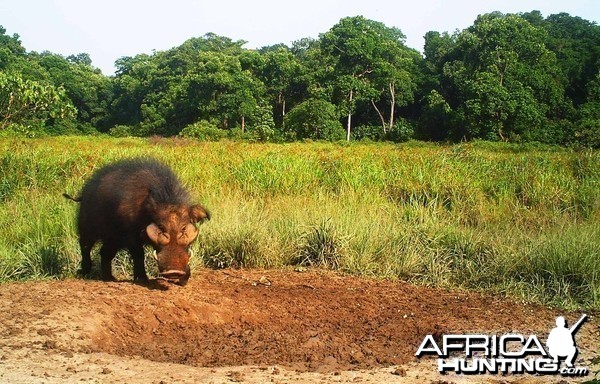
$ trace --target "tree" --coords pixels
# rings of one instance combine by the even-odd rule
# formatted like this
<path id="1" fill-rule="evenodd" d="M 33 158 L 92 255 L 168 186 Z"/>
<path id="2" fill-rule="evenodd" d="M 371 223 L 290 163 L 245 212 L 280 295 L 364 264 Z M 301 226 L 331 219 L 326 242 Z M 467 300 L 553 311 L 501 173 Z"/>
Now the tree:
<path id="1" fill-rule="evenodd" d="M 295 107 L 286 115 L 285 122 L 286 129 L 294 133 L 297 139 L 330 140 L 338 140 L 343 138 L 344 132 L 334 105 L 326 101 L 318 99 L 310 99 Z"/>
<path id="2" fill-rule="evenodd" d="M 134 58 L 124 58 L 117 62 L 115 106 L 117 110 L 124 108 L 132 111 L 118 120 L 118 124 L 128 124 L 139 125 L 139 131 L 143 134 L 175 135 L 187 126 L 201 120 L 206 120 L 223 129 L 228 129 L 238 124 L 242 130 L 246 130 L 246 119 L 252 116 L 264 95 L 264 86 L 254 74 L 253 67 L 258 55 L 242 49 L 243 41 L 234 42 L 230 39 L 212 34 L 208 34 L 202 37 L 189 39 L 180 46 L 164 52 L 156 52 L 152 55 L 139 55 Z"/>
<path id="3" fill-rule="evenodd" d="M 433 89 L 425 98 L 425 102 L 421 112 L 419 128 L 416 136 L 421 139 L 427 139 L 437 141 L 447 140 L 449 132 L 452 132 L 453 113 L 452 109 L 441 94 L 437 90 Z"/>
<path id="4" fill-rule="evenodd" d="M 66 119 L 73 118 L 75 114 L 75 109 L 70 103 L 63 88 L 56 88 L 51 85 L 43 84 L 29 80 L 25 80 L 18 74 L 0 71 L 0 130 L 4 130 L 9 126 L 13 124 L 26 125 L 44 125 L 47 119 Z"/>
<path id="5" fill-rule="evenodd" d="M 204 52 L 198 58 L 198 63 L 183 79 L 183 92 L 179 100 L 184 103 L 189 101 L 196 108 L 200 116 L 207 119 L 218 119 L 222 128 L 229 129 L 233 123 L 238 122 L 243 132 L 246 127 L 246 118 L 252 115 L 258 106 L 264 91 L 264 85 L 247 70 L 243 70 L 240 62 L 239 57 L 216 52 Z"/>
<path id="6" fill-rule="evenodd" d="M 374 85 L 380 90 L 378 98 L 385 101 L 389 104 L 389 117 L 386 122 L 383 114 L 377 106 L 377 100 L 371 98 L 371 102 L 381 121 L 384 135 L 394 127 L 394 122 L 397 106 L 405 106 L 413 100 L 416 87 L 415 74 L 417 71 L 417 67 L 416 63 L 421 60 L 419 53 L 406 47 L 397 40 L 393 39 L 388 39 L 381 44 L 387 44 L 387 49 L 383 50 L 381 56 L 375 63 L 372 76 Z"/>
<path id="7" fill-rule="evenodd" d="M 331 79 L 334 90 L 334 97 L 337 103 L 347 116 L 347 140 L 350 141 L 352 122 L 352 117 L 357 101 L 364 100 L 369 100 L 376 96 L 378 92 L 370 81 L 368 76 L 374 71 L 374 59 L 377 54 L 378 30 L 382 28 L 378 23 L 358 16 L 343 19 L 324 34 L 320 35 L 320 45 L 322 52 L 332 58 L 334 79 Z"/>
<path id="8" fill-rule="evenodd" d="M 289 106 L 289 102 L 297 91 L 296 81 L 301 75 L 301 64 L 294 54 L 286 46 L 280 46 L 263 49 L 263 62 L 260 74 L 261 79 L 265 85 L 267 94 L 270 98 L 272 104 L 277 112 L 276 115 L 279 121 L 283 122 Z"/>
<path id="9" fill-rule="evenodd" d="M 321 36 L 321 50 L 333 58 L 333 79 L 334 97 L 340 107 L 347 115 L 347 141 L 351 138 L 352 116 L 358 103 L 365 101 L 370 102 L 381 120 L 384 133 L 394 124 L 395 109 L 396 105 L 403 105 L 412 100 L 415 85 L 412 73 L 415 69 L 413 62 L 419 55 L 404 46 L 405 37 L 399 29 L 387 27 L 382 23 L 366 19 L 360 16 L 343 19 L 326 33 Z M 383 97 L 387 97 L 389 105 L 389 118 L 387 122 L 376 103 Z"/>
<path id="10" fill-rule="evenodd" d="M 11 36 L 6 35 L 6 29 L 0 25 L 0 51 L 4 57 L 9 56 L 7 55 L 23 56 L 26 54 L 26 50 L 21 44 L 18 33 Z M 4 67 L 1 66 L 2 62 L 0 60 L 0 69 Z"/>
<path id="11" fill-rule="evenodd" d="M 108 129 L 108 111 L 113 95 L 111 80 L 102 75 L 100 71 L 91 66 L 91 60 L 88 54 L 83 53 L 76 56 L 71 55 L 67 58 L 47 52 L 38 55 L 32 55 L 42 68 L 46 70 L 53 85 L 63 87 L 66 94 L 77 110 L 77 120 L 81 126 L 89 125 L 97 129 Z"/>
<path id="12" fill-rule="evenodd" d="M 25 49 L 22 45 L 18 35 L 9 36 L 5 34 L 6 30 L 0 25 L 0 70 L 18 73 L 26 80 L 41 81 L 46 82 L 50 80 L 46 71 L 42 68 L 27 54 Z"/>
<path id="13" fill-rule="evenodd" d="M 596 148 L 600 148 L 600 73 L 596 76 L 597 77 L 588 83 L 588 94 L 586 98 L 586 103 L 582 104 L 578 110 L 578 115 L 576 127 L 574 134 L 571 140 L 577 144 Z"/>
<path id="14" fill-rule="evenodd" d="M 421 64 L 422 77 L 417 91 L 419 103 L 417 136 L 421 139 L 439 141 L 447 140 L 452 130 L 452 117 L 458 104 L 458 98 L 454 84 L 445 74 L 444 69 L 445 64 L 457 59 L 452 56 L 455 51 L 457 34 L 451 35 L 447 32 L 441 33 L 434 31 L 429 31 L 425 35 L 424 53 L 425 57 Z"/>
<path id="15" fill-rule="evenodd" d="M 272 108 L 269 105 L 263 104 L 256 107 L 251 118 L 249 131 L 253 137 L 260 141 L 268 141 L 274 138 L 275 134 L 275 121 L 274 121 Z"/>
<path id="16" fill-rule="evenodd" d="M 92 61 L 90 55 L 86 53 L 80 53 L 76 55 L 70 55 L 66 58 L 70 63 L 82 65 L 87 67 L 91 67 L 92 65 Z"/>
<path id="17" fill-rule="evenodd" d="M 549 137 L 541 132 L 549 120 L 561 118 L 565 109 L 564 90 L 555 55 L 544 44 L 544 31 L 534 26 L 520 16 L 494 13 L 479 16 L 473 26 L 455 35 L 450 42 L 447 38 L 430 34 L 426 48 L 431 69 L 441 69 L 437 91 L 455 116 L 463 120 L 465 124 L 455 124 L 454 137 L 481 138 L 492 140 L 506 140 L 520 137 L 547 141 Z"/>
<path id="18" fill-rule="evenodd" d="M 133 57 L 124 57 L 120 58 L 115 62 L 116 70 L 114 79 L 112 79 L 112 83 L 114 95 L 110 107 L 109 125 L 122 125 L 133 126 L 138 125 L 143 121 L 142 106 L 147 104 L 147 95 L 152 91 L 152 87 L 155 85 L 154 78 L 158 70 L 157 64 L 151 55 L 144 54 L 140 54 Z M 154 132 L 143 132 L 146 134 L 150 134 Z"/>
<path id="19" fill-rule="evenodd" d="M 189 39 L 180 46 L 177 50 L 182 50 L 190 52 L 217 52 L 237 56 L 242 52 L 243 48 L 242 48 L 246 41 L 242 40 L 233 41 L 232 39 L 212 33 L 206 33 L 204 36 L 196 38 Z"/>
<path id="20" fill-rule="evenodd" d="M 300 64 L 300 71 L 294 79 L 292 87 L 293 91 L 291 94 L 294 104 L 296 105 L 309 99 L 319 99 L 332 101 L 333 95 L 333 86 L 331 81 L 335 76 L 335 59 L 330 55 L 323 52 L 320 41 L 312 38 L 304 38 L 292 43 L 291 51 Z"/>
<path id="21" fill-rule="evenodd" d="M 600 60 L 600 27 L 594 23 L 565 13 L 553 14 L 544 19 L 538 11 L 522 14 L 522 17 L 544 30 L 546 34 L 544 42 L 548 49 L 555 53 L 557 62 L 565 77 L 566 96 L 573 101 L 574 105 L 578 106 L 586 102 L 587 94 L 587 84 L 593 81 L 599 70 Z"/>

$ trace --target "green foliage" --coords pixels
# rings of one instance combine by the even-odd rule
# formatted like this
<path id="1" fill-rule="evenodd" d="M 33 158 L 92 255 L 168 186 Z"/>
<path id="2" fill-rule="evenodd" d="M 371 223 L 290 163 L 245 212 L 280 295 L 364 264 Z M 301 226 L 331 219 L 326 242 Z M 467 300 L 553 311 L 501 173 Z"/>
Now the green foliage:
<path id="1" fill-rule="evenodd" d="M 258 66 L 260 71 L 258 75 L 262 82 L 265 84 L 267 96 L 275 112 L 273 117 L 277 122 L 280 127 L 287 111 L 293 103 L 297 103 L 299 94 L 303 93 L 305 86 L 301 79 L 305 77 L 303 65 L 299 58 L 291 52 L 288 47 L 279 45 L 271 48 L 267 47 L 262 50 L 262 65 Z"/>
<path id="2" fill-rule="evenodd" d="M 198 122 L 187 126 L 179 133 L 179 137 L 188 138 L 192 138 L 197 139 L 203 141 L 218 141 L 227 136 L 227 132 L 219 128 L 207 121 L 202 120 Z"/>
<path id="3" fill-rule="evenodd" d="M 118 138 L 135 136 L 134 135 L 133 133 L 134 131 L 133 127 L 124 125 L 115 125 L 115 126 L 111 128 L 108 132 L 109 135 L 113 137 L 118 137 Z"/>
<path id="4" fill-rule="evenodd" d="M 358 140 L 381 141 L 405 142 L 414 139 L 415 135 L 415 129 L 409 121 L 405 119 L 400 119 L 395 122 L 393 127 L 385 132 L 383 131 L 381 126 L 360 126 L 355 129 L 353 136 Z"/>
<path id="5" fill-rule="evenodd" d="M 92 67 L 90 56 L 84 53 L 65 59 L 61 56 L 48 53 L 43 53 L 35 58 L 39 65 L 46 70 L 52 83 L 60 85 L 65 91 L 65 95 L 70 99 L 77 111 L 77 120 L 82 126 L 87 124 L 97 128 L 103 129 L 107 127 L 109 106 L 112 98 L 112 87 L 111 80 Z"/>
<path id="6" fill-rule="evenodd" d="M 43 126 L 48 119 L 68 119 L 73 118 L 75 110 L 65 95 L 64 89 L 39 83 L 31 80 L 24 80 L 19 74 L 7 72 L 0 72 L 0 131 L 14 124 L 35 131 L 36 127 Z"/>
<path id="7" fill-rule="evenodd" d="M 385 95 L 390 98 L 390 122 L 383 122 L 383 131 L 393 126 L 394 109 L 396 105 L 405 105 L 412 100 L 415 87 L 413 59 L 419 55 L 403 45 L 405 37 L 399 29 L 387 27 L 382 23 L 356 16 L 345 18 L 320 37 L 320 48 L 333 69 L 324 80 L 330 82 L 333 89 L 333 100 L 343 114 L 348 116 L 348 129 L 352 128 L 351 117 L 360 101 L 371 101 L 375 107 L 375 100 L 381 100 Z M 382 118 L 380 110 L 376 108 L 377 112 Z M 350 138 L 350 131 L 348 131 L 348 141 Z"/>
<path id="8" fill-rule="evenodd" d="M 417 137 L 424 139 L 430 139 L 436 141 L 441 141 L 447 138 L 449 132 L 453 132 L 452 125 L 452 121 L 453 111 L 449 104 L 439 92 L 434 89 L 425 97 L 425 104 L 424 104 L 417 132 Z"/>
<path id="9" fill-rule="evenodd" d="M 412 124 L 408 120 L 404 119 L 399 119 L 392 128 L 388 136 L 392 141 L 399 142 L 405 142 L 411 140 L 415 138 L 415 130 Z"/>
<path id="10" fill-rule="evenodd" d="M 293 109 L 286 115 L 285 122 L 286 128 L 293 132 L 298 139 L 327 140 L 333 141 L 342 139 L 344 136 L 344 132 L 334 105 L 326 101 L 317 99 L 311 99 L 300 104 Z"/>
<path id="11" fill-rule="evenodd" d="M 550 15 L 544 20 L 537 19 L 537 24 L 547 32 L 545 43 L 548 48 L 556 54 L 558 63 L 563 72 L 566 89 L 566 96 L 577 106 L 585 103 L 588 96 L 586 91 L 589 85 L 598 74 L 598 67 L 600 59 L 600 27 L 595 23 L 563 13 Z M 526 19 L 529 14 L 525 14 Z"/>
<path id="12" fill-rule="evenodd" d="M 90 124 L 83 125 L 79 125 L 75 119 L 61 119 L 59 120 L 54 120 L 51 125 L 46 125 L 43 129 L 43 133 L 54 136 L 67 135 L 78 135 L 83 133 L 88 134 L 93 134 L 97 132 Z"/>
<path id="13" fill-rule="evenodd" d="M 577 128 L 572 141 L 577 144 L 594 148 L 600 148 L 600 103 L 585 103 L 580 110 L 581 117 L 577 124 Z"/>
<path id="14" fill-rule="evenodd" d="M 108 132 L 117 125 L 116 133 L 124 126 L 132 127 L 127 136 L 177 136 L 187 127 L 200 121 L 210 122 L 236 140 L 269 141 L 316 139 L 339 140 L 341 136 L 326 106 L 325 133 L 319 126 L 288 127 L 286 116 L 298 107 L 319 100 L 334 106 L 337 120 L 343 124 L 346 138 L 403 141 L 415 138 L 436 141 L 490 140 L 598 147 L 597 111 L 600 61 L 600 27 L 595 23 L 563 13 L 543 17 L 539 11 L 520 14 L 489 13 L 478 16 L 469 28 L 454 33 L 430 31 L 425 36 L 424 57 L 417 51 L 406 47 L 402 30 L 362 16 L 345 17 L 316 39 L 306 38 L 294 42 L 291 47 L 279 44 L 255 50 L 244 48 L 245 42 L 210 33 L 187 40 L 172 49 L 117 59 L 115 76 L 108 77 L 92 66 L 91 56 L 83 52 L 65 57 L 48 52 L 26 52 L 17 35 L 9 36 L 0 26 L 0 71 L 5 76 L 18 76 L 26 88 L 45 87 L 59 94 L 60 103 L 72 105 L 76 111 L 74 118 L 64 119 L 39 115 L 22 122 L 0 117 L 4 135 L 17 134 L 36 135 Z"/>
<path id="15" fill-rule="evenodd" d="M 516 136 L 538 138 L 544 135 L 536 135 L 563 104 L 563 90 L 555 56 L 544 46 L 544 33 L 519 16 L 495 13 L 480 16 L 472 27 L 457 34 L 451 42 L 430 34 L 426 51 L 431 57 L 430 68 L 441 69 L 443 74 L 440 80 L 445 83 L 445 92 L 430 95 L 426 117 L 437 120 L 439 115 L 447 114 L 450 108 L 444 107 L 444 102 L 449 104 L 466 124 L 457 127 L 454 135 L 491 140 L 508 140 Z"/>
<path id="16" fill-rule="evenodd" d="M 592 23 L 563 14 L 551 15 L 545 20 L 538 11 L 520 15 L 493 13 L 479 16 L 472 27 L 452 35 L 431 32 L 426 35 L 425 52 L 425 70 L 431 77 L 428 85 L 432 90 L 427 98 L 419 126 L 418 136 L 437 140 L 448 139 L 481 138 L 491 140 L 534 141 L 562 144 L 576 141 L 576 135 L 589 137 L 578 130 L 579 125 L 587 126 L 586 122 L 576 122 L 573 104 L 581 106 L 586 97 L 582 93 L 598 71 L 598 47 L 600 43 L 600 28 Z"/>
<path id="17" fill-rule="evenodd" d="M 597 74 L 595 79 L 589 83 L 589 88 L 587 102 L 581 105 L 578 111 L 578 118 L 573 135 L 570 139 L 573 143 L 582 146 L 587 146 L 595 148 L 600 148 L 600 74 Z"/>
<path id="18" fill-rule="evenodd" d="M 356 127 L 352 136 L 358 140 L 364 140 L 377 141 L 382 139 L 383 133 L 381 126 L 363 125 Z"/>
<path id="19" fill-rule="evenodd" d="M 0 25 L 0 48 L 2 48 L 2 56 L 4 60 L 8 60 L 10 55 L 23 56 L 26 52 L 25 48 L 21 45 L 21 41 L 19 39 L 19 35 L 15 34 L 12 36 L 6 36 L 6 29 Z M 6 65 L 6 61 L 0 61 L 0 64 Z M 4 69 L 6 66 L 0 66 L 0 69 Z"/>
<path id="20" fill-rule="evenodd" d="M 250 134 L 258 140 L 263 142 L 272 140 L 275 136 L 276 132 L 276 128 L 275 123 L 273 116 L 273 112 L 271 107 L 267 105 L 259 105 L 254 111 L 251 121 L 249 129 Z"/>

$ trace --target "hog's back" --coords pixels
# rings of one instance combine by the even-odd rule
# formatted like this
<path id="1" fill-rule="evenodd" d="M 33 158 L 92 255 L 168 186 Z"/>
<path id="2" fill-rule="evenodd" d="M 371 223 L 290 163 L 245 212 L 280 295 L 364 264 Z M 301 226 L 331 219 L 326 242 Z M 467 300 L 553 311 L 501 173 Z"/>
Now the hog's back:
<path id="1" fill-rule="evenodd" d="M 186 203 L 189 197 L 185 190 L 181 186 L 175 175 L 168 167 L 154 160 L 141 159 L 125 160 L 106 166 L 95 173 L 83 187 L 81 195 L 81 203 L 78 224 L 80 233 L 86 235 L 95 240 L 108 240 L 123 243 L 130 239 L 138 238 L 147 225 L 151 223 L 153 215 L 152 207 L 162 204 L 179 204 Z M 155 204 L 149 204 L 150 197 Z"/>

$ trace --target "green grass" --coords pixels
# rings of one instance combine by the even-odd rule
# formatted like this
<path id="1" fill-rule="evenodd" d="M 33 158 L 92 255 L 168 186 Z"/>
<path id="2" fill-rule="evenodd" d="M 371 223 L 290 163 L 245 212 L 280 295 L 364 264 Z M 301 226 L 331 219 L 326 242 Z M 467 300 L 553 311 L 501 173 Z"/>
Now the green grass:
<path id="1" fill-rule="evenodd" d="M 171 165 L 195 196 L 213 212 L 213 219 L 202 226 L 192 261 L 194 267 L 278 267 L 302 264 L 373 277 L 408 280 L 419 284 L 485 291 L 570 308 L 579 307 L 600 309 L 600 151 L 579 152 L 553 147 L 508 145 L 480 142 L 450 146 L 415 143 L 399 144 L 332 144 L 328 143 L 256 144 L 229 142 L 208 143 L 163 139 L 120 139 L 73 137 L 32 140 L 0 138 L 0 281 L 26 279 L 73 277 L 80 263 L 75 224 L 76 204 L 61 197 L 62 192 L 76 195 L 84 182 L 97 168 L 117 159 L 136 156 L 154 156 Z M 124 254 L 115 265 L 116 272 L 129 273 L 130 262 Z"/>

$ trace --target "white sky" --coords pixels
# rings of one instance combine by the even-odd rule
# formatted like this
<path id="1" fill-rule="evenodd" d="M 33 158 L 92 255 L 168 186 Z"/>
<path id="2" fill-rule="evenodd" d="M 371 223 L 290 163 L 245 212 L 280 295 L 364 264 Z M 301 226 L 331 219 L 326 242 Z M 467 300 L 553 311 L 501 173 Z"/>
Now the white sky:
<path id="1" fill-rule="evenodd" d="M 540 9 L 544 17 L 554 13 L 564 12 L 598 23 L 600 19 L 600 1 L 596 0 L 415 0 L 408 1 L 396 0 L 248 0 L 243 1 L 223 0 L 173 0 L 167 1 L 145 0 L 0 0 L 0 23 L 10 35 L 17 33 L 27 51 L 51 51 L 65 56 L 83 52 L 89 53 L 94 65 L 110 76 L 114 71 L 114 61 L 123 56 L 133 56 L 140 53 L 150 53 L 154 50 L 165 50 L 179 45 L 191 37 L 198 37 L 210 32 L 237 40 L 249 41 L 245 48 L 255 48 L 280 43 L 290 45 L 292 41 L 305 37 L 317 38 L 319 34 L 327 31 L 343 17 L 360 15 L 401 29 L 407 37 L 405 44 L 422 52 L 424 33 L 432 30 L 440 32 L 468 28 L 479 14 L 495 11 L 506 13 L 527 12 Z"/>

